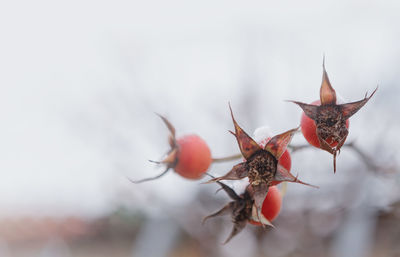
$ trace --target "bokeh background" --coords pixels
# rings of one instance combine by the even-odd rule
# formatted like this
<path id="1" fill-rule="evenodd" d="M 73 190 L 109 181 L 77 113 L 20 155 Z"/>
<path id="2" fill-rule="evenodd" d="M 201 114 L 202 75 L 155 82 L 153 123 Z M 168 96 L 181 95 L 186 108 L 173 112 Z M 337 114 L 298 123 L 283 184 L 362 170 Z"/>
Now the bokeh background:
<path id="1" fill-rule="evenodd" d="M 399 97 L 400 61 L 399 1 L 172 1 L 74 1 L 40 1 L 1 1 L 0 9 L 0 257 L 37 256 L 89 257 L 94 256 L 277 256 L 330 256 L 334 257 L 381 256 L 400 256 L 400 204 L 398 156 L 400 115 Z M 186 180 L 171 172 L 157 181 L 136 185 L 127 180 L 157 175 L 163 169 L 147 161 L 160 159 L 168 149 L 166 128 L 154 112 L 163 114 L 176 126 L 178 135 L 197 133 L 209 143 L 214 158 L 238 153 L 237 143 L 228 131 L 232 126 L 228 105 L 230 101 L 240 126 L 250 133 L 260 126 L 269 126 L 273 135 L 299 125 L 300 108 L 283 100 L 313 101 L 319 97 L 323 54 L 333 88 L 347 101 L 360 100 L 379 85 L 377 93 L 364 108 L 351 119 L 349 142 L 355 142 L 365 158 L 351 148 L 344 147 L 338 159 L 338 171 L 333 175 L 331 155 L 309 148 L 292 153 L 292 172 L 303 180 L 320 186 L 319 190 L 295 184 L 288 185 L 281 213 L 274 223 L 276 228 L 264 230 L 250 225 L 227 245 L 221 245 L 232 229 L 229 217 L 217 218 L 202 226 L 200 218 L 218 209 L 229 200 L 224 193 L 214 194 L 217 186 Z M 209 172 L 215 175 L 225 174 L 236 161 L 211 166 Z M 293 140 L 293 145 L 305 145 L 305 141 L 299 133 Z M 244 188 L 240 183 L 228 183 L 239 192 Z"/>

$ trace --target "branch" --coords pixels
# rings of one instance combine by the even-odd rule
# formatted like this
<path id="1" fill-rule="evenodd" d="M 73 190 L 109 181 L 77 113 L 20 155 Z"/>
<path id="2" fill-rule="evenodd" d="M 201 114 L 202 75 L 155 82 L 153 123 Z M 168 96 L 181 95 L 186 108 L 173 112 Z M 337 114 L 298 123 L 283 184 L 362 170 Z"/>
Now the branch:
<path id="1" fill-rule="evenodd" d="M 242 154 L 234 154 L 236 155 L 226 156 L 228 157 L 217 158 L 213 158 L 212 161 L 213 163 L 217 163 L 222 162 L 230 161 L 238 159 L 243 158 Z"/>
<path id="2" fill-rule="evenodd" d="M 342 145 L 345 147 L 349 148 L 355 152 L 365 164 L 369 170 L 373 171 L 377 173 L 393 173 L 397 171 L 396 165 L 386 166 L 381 166 L 375 162 L 373 158 L 369 155 L 363 151 L 356 145 L 354 141 Z M 305 145 L 299 145 L 295 146 L 289 145 L 288 147 L 291 151 L 292 153 L 309 148 L 312 146 L 308 144 L 303 144 Z"/>

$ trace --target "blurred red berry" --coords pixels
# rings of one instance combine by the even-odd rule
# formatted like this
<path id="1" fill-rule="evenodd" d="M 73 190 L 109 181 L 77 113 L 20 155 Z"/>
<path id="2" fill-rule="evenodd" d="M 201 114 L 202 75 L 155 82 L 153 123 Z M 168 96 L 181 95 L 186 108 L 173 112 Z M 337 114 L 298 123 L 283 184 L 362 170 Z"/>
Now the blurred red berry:
<path id="1" fill-rule="evenodd" d="M 166 156 L 162 161 L 151 161 L 158 164 L 162 164 L 166 166 L 165 172 L 153 177 L 131 182 L 138 183 L 153 180 L 159 178 L 167 173 L 169 169 L 174 169 L 180 176 L 190 179 L 199 179 L 208 169 L 212 162 L 211 152 L 207 144 L 203 139 L 196 135 L 188 135 L 177 138 L 175 136 L 175 128 L 165 117 L 159 115 L 169 130 L 170 134 L 168 139 L 170 147 L 171 147 Z"/>
<path id="2" fill-rule="evenodd" d="M 207 144 L 203 139 L 196 135 L 187 135 L 176 139 L 179 150 L 177 156 L 177 163 L 174 169 L 177 173 L 186 178 L 191 179 L 200 179 L 210 166 L 212 161 L 211 152 Z"/>

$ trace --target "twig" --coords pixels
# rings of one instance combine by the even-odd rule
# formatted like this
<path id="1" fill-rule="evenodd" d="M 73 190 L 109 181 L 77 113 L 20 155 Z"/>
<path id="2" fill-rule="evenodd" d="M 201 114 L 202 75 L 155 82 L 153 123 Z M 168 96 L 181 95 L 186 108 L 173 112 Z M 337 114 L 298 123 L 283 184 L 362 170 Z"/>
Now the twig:
<path id="1" fill-rule="evenodd" d="M 223 162 L 230 161 L 238 159 L 243 158 L 242 154 L 234 154 L 236 155 L 226 156 L 228 157 L 217 158 L 213 158 L 212 161 L 214 163 Z"/>
<path id="2" fill-rule="evenodd" d="M 369 170 L 379 173 L 391 173 L 396 170 L 396 166 L 383 166 L 383 167 L 377 164 L 372 157 L 363 151 L 356 145 L 354 141 L 342 145 L 345 147 L 352 149 L 355 153 L 359 154 L 358 155 L 365 164 Z M 292 152 L 292 153 L 311 147 L 311 145 L 305 144 L 306 145 L 301 145 L 293 146 L 289 145 L 288 147 Z"/>

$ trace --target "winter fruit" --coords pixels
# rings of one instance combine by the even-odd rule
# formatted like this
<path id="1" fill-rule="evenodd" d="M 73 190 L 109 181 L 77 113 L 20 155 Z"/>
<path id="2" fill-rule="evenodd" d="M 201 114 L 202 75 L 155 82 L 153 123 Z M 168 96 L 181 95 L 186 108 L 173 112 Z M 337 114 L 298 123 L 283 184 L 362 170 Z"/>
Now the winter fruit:
<path id="1" fill-rule="evenodd" d="M 198 179 L 202 177 L 205 172 L 206 172 L 212 161 L 210 149 L 205 141 L 197 135 L 186 135 L 176 140 L 179 149 L 177 156 L 177 163 L 174 169 L 177 173 L 186 178 L 193 179 Z"/>
<path id="2" fill-rule="evenodd" d="M 336 172 L 336 157 L 344 143 L 348 135 L 348 119 L 363 107 L 374 94 L 377 89 L 377 87 L 369 97 L 365 96 L 362 100 L 354 102 L 342 104 L 337 104 L 337 99 L 335 90 L 332 88 L 323 61 L 323 76 L 320 91 L 320 105 L 312 104 L 307 104 L 300 102 L 292 101 L 301 107 L 305 115 L 303 115 L 314 121 L 315 130 L 312 123 L 305 118 L 302 117 L 302 130 L 303 134 L 307 140 L 311 144 L 320 148 L 332 154 L 333 156 L 334 168 L 334 172 Z M 316 140 L 313 138 L 314 129 L 316 135 Z"/>
<path id="3" fill-rule="evenodd" d="M 225 175 L 221 177 L 211 179 L 209 182 L 214 182 L 222 180 L 239 180 L 248 177 L 253 194 L 254 203 L 256 207 L 258 217 L 262 224 L 266 225 L 270 225 L 270 222 L 264 223 L 265 219 L 262 215 L 261 211 L 262 205 L 270 187 L 275 183 L 284 181 L 293 182 L 310 185 L 299 180 L 280 164 L 278 162 L 292 138 L 297 128 L 288 131 L 273 137 L 267 142 L 264 148 L 263 148 L 248 135 L 236 122 L 233 115 L 232 109 L 230 108 L 231 114 L 235 129 L 235 133 L 231 132 L 236 138 L 241 152 L 245 160 L 245 161 L 236 165 Z"/>
<path id="4" fill-rule="evenodd" d="M 317 135 L 317 129 L 315 121 L 310 118 L 303 112 L 301 118 L 301 131 L 308 143 L 318 148 L 320 148 L 321 147 L 320 142 Z M 330 147 L 334 147 L 338 145 L 338 141 L 333 141 L 331 136 L 330 138 L 327 138 L 326 142 L 328 143 Z M 319 106 L 320 104 L 320 100 L 317 100 L 313 102 L 310 104 L 313 105 Z M 346 122 L 346 127 L 348 130 L 349 126 L 349 119 L 347 119 Z"/>
<path id="5" fill-rule="evenodd" d="M 159 115 L 160 117 L 166 125 L 170 132 L 169 139 L 169 144 L 171 148 L 168 152 L 166 157 L 161 161 L 151 161 L 158 164 L 162 164 L 166 166 L 165 172 L 153 177 L 131 182 L 139 183 L 156 179 L 166 174 L 170 169 L 174 169 L 180 176 L 190 179 L 198 179 L 202 177 L 212 163 L 211 152 L 206 142 L 202 138 L 197 135 L 186 135 L 179 138 L 175 138 L 175 129 L 171 123 L 163 116 Z"/>
<path id="6" fill-rule="evenodd" d="M 271 187 L 266 198 L 265 198 L 262 210 L 263 216 L 261 216 L 261 223 L 254 204 L 254 191 L 251 185 L 248 185 L 244 193 L 238 196 L 235 191 L 223 183 L 218 181 L 216 181 L 228 195 L 233 200 L 218 211 L 208 216 L 203 219 L 203 225 L 209 218 L 231 214 L 232 221 L 234 226 L 229 236 L 223 244 L 227 243 L 245 227 L 248 222 L 255 225 L 271 224 L 270 221 L 272 221 L 279 213 L 281 205 L 281 196 L 279 190 L 274 186 Z"/>

